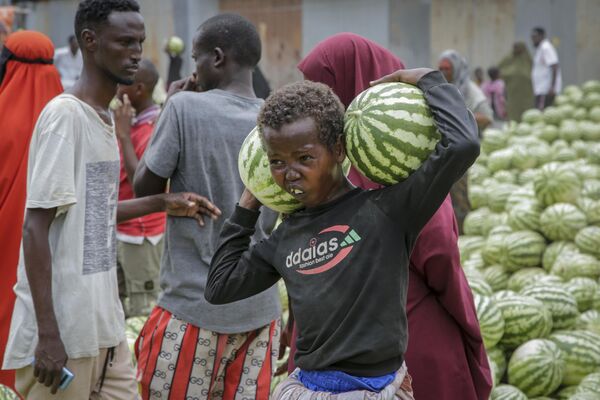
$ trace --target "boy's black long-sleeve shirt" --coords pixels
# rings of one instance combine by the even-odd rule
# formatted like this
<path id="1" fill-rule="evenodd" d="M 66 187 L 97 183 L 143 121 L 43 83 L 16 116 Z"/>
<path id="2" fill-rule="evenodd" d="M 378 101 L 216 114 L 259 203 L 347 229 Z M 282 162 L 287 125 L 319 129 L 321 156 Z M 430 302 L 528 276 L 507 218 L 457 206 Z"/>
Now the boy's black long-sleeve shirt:
<path id="1" fill-rule="evenodd" d="M 463 175 L 479 154 L 478 132 L 476 123 L 455 86 L 447 83 L 438 71 L 425 75 L 417 84 L 424 93 L 442 137 L 435 150 L 422 166 L 403 182 L 377 191 L 354 190 L 327 204 L 293 213 L 278 228 L 271 237 L 249 248 L 250 239 L 259 213 L 238 207 L 221 231 L 220 245 L 212 260 L 205 295 L 208 301 L 217 304 L 232 302 L 259 293 L 284 278 L 299 330 L 295 363 L 304 370 L 338 370 L 357 376 L 378 376 L 393 372 L 401 367 L 407 343 L 407 323 L 405 310 L 410 252 L 420 231 L 440 206 L 454 182 Z"/>

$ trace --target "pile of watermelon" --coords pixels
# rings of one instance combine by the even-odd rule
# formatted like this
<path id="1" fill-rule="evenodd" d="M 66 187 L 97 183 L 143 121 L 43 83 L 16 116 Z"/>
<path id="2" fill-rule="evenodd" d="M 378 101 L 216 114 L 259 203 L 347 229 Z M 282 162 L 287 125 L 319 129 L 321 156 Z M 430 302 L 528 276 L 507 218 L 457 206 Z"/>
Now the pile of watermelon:
<path id="1" fill-rule="evenodd" d="M 496 384 L 490 399 L 568 399 L 573 400 L 600 399 L 600 81 L 590 81 L 580 87 L 568 86 L 556 100 L 556 105 L 543 111 L 533 109 L 525 112 L 520 123 L 511 122 L 503 129 L 488 129 L 483 134 L 481 155 L 469 172 L 469 197 L 472 207 L 464 222 L 464 234 L 459 240 L 463 268 L 473 291 L 482 333 Z"/>

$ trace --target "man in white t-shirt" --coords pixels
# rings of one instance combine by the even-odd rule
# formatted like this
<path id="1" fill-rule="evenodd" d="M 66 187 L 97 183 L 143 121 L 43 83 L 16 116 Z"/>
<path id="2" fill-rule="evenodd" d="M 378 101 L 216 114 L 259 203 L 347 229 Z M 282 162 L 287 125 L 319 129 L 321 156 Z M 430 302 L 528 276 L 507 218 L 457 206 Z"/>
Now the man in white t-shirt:
<path id="1" fill-rule="evenodd" d="M 532 30 L 531 38 L 535 48 L 535 51 L 532 70 L 532 81 L 535 98 L 535 106 L 541 110 L 553 104 L 554 98 L 560 91 L 562 87 L 562 81 L 558 56 L 556 50 L 550 41 L 546 37 L 545 29 L 541 27 L 537 27 Z"/>
<path id="2" fill-rule="evenodd" d="M 22 397 L 31 400 L 49 399 L 62 400 L 100 398 L 129 400 L 138 398 L 137 384 L 125 335 L 124 317 L 118 295 L 116 268 L 116 222 L 167 209 L 171 215 L 192 216 L 201 221 L 206 206 L 211 210 L 207 214 L 215 219 L 219 211 L 203 197 L 190 193 L 163 194 L 118 202 L 119 168 L 119 151 L 113 123 L 108 107 L 117 90 L 117 84 L 131 84 L 140 62 L 145 32 L 144 22 L 136 0 L 85 0 L 80 3 L 75 19 L 75 31 L 82 49 L 84 64 L 82 76 L 71 90 L 53 99 L 43 110 L 34 129 L 29 152 L 26 213 L 23 229 L 22 254 L 17 273 L 16 298 L 3 365 L 3 369 L 16 369 L 16 387 Z M 63 366 L 76 376 L 67 388 L 59 390 Z"/>
<path id="3" fill-rule="evenodd" d="M 75 36 L 71 35 L 68 39 L 69 45 L 67 46 L 56 49 L 54 59 L 54 63 L 61 77 L 61 82 L 65 91 L 71 88 L 79 78 L 83 65 L 83 61 L 81 52 Z"/>

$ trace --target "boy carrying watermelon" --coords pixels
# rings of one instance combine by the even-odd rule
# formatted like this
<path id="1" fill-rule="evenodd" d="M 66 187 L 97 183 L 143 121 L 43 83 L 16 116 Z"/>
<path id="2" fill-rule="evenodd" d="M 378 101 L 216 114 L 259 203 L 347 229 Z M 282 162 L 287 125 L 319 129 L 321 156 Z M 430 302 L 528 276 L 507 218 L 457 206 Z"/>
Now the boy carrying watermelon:
<path id="1" fill-rule="evenodd" d="M 290 400 L 313 398 L 319 392 L 319 399 L 413 399 L 412 391 L 404 360 L 407 340 L 406 301 L 409 255 L 421 229 L 440 206 L 453 183 L 462 176 L 479 154 L 477 126 L 457 88 L 446 82 L 440 72 L 429 69 L 398 70 L 374 83 L 397 81 L 418 86 L 423 92 L 442 137 L 431 155 L 418 170 L 401 183 L 376 191 L 366 191 L 352 186 L 345 177 L 341 166 L 344 159 L 343 106 L 327 86 L 307 81 L 287 85 L 271 95 L 261 109 L 258 120 L 274 181 L 301 202 L 304 208 L 289 215 L 269 238 L 249 247 L 261 205 L 248 190 L 244 192 L 234 213 L 222 228 L 219 247 L 212 260 L 205 295 L 209 303 L 220 304 L 233 302 L 261 292 L 283 277 L 299 328 L 295 361 L 299 368 L 275 389 L 274 398 Z"/>

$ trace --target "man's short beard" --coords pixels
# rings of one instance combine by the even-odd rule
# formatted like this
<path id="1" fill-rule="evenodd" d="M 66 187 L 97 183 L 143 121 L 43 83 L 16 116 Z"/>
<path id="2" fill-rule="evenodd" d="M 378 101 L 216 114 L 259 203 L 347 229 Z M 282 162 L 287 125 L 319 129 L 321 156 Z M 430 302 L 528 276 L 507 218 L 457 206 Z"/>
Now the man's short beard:
<path id="1" fill-rule="evenodd" d="M 135 79 L 131 78 L 125 78 L 118 76 L 107 69 L 105 69 L 105 72 L 111 80 L 118 84 L 128 86 L 133 84 Z"/>

